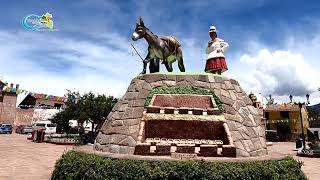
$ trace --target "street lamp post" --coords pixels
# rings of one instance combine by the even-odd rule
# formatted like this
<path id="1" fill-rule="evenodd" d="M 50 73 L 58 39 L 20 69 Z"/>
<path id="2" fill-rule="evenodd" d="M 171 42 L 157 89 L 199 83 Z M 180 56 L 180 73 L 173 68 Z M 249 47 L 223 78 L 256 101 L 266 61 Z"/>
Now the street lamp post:
<path id="1" fill-rule="evenodd" d="M 265 130 L 267 130 L 267 124 L 266 126 L 267 122 L 267 121 L 265 117 L 264 107 L 263 100 L 264 97 L 263 97 L 262 93 L 258 93 L 261 95 L 262 99 L 261 98 L 262 106 L 262 113 L 264 122 Z"/>
<path id="2" fill-rule="evenodd" d="M 305 104 L 300 102 L 297 104 L 299 105 L 300 113 L 300 117 L 301 125 L 302 133 L 303 145 L 303 149 L 305 149 L 305 141 L 304 130 L 303 125 L 302 114 L 302 110 L 301 112 L 302 106 Z"/>
<path id="3" fill-rule="evenodd" d="M 311 95 L 307 94 L 306 95 L 307 102 L 305 103 L 306 102 L 301 103 L 303 102 L 298 102 L 300 113 L 300 117 L 301 127 L 302 133 L 303 145 L 303 149 L 306 149 L 305 142 L 305 138 L 303 125 L 302 114 L 302 109 L 303 105 L 308 105 L 309 103 L 309 96 Z M 292 95 L 289 96 L 291 103 L 292 101 Z"/>

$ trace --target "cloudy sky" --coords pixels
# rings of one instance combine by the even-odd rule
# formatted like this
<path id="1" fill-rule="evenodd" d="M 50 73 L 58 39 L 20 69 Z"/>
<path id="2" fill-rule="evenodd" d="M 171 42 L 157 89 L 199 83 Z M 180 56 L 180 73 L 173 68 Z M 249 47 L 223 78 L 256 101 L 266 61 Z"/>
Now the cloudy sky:
<path id="1" fill-rule="evenodd" d="M 229 70 L 224 75 L 238 80 L 247 93 L 253 92 L 265 96 L 272 94 L 278 102 L 288 101 L 288 94 L 294 95 L 294 100 L 304 100 L 305 93 L 311 93 L 311 104 L 320 103 L 320 93 L 316 91 L 320 84 L 320 52 L 320 2 L 313 0 L 306 1 L 284 0 L 220 0 L 209 1 L 165 0 L 147 0 L 131 1 L 79 0 L 75 1 L 67 0 L 44 1 L 32 0 L 24 1 L 16 0 L 3 1 L 0 7 L 0 61 L 1 65 L 0 78 L 5 81 L 19 83 L 22 89 L 55 95 L 63 95 L 68 88 L 84 92 L 92 91 L 120 97 L 125 91 L 130 82 L 142 69 L 142 64 L 131 48 L 131 37 L 137 18 L 142 16 L 147 27 L 157 35 L 174 35 L 181 41 L 183 50 L 186 69 L 190 72 L 203 72 L 205 64 L 205 57 L 204 50 L 209 39 L 208 34 L 209 25 L 215 25 L 218 29 L 218 36 L 231 44 L 226 53 Z M 54 27 L 59 31 L 51 32 L 32 31 L 24 29 L 21 22 L 24 17 L 30 14 L 43 15 L 46 11 L 53 14 Z M 146 55 L 147 43 L 143 40 L 133 43 L 142 55 Z M 178 69 L 175 63 L 174 70 Z M 162 66 L 161 70 L 166 71 Z"/>

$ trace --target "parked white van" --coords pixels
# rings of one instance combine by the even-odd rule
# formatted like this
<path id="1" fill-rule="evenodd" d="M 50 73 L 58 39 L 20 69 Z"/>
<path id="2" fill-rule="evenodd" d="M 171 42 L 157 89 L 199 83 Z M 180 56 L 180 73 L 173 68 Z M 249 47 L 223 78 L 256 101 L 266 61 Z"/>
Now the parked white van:
<path id="1" fill-rule="evenodd" d="M 39 122 L 35 122 L 33 125 L 33 129 L 36 129 L 41 128 L 45 129 L 45 133 L 47 134 L 51 134 L 56 133 L 56 125 L 54 124 L 50 121 L 37 121 Z"/>

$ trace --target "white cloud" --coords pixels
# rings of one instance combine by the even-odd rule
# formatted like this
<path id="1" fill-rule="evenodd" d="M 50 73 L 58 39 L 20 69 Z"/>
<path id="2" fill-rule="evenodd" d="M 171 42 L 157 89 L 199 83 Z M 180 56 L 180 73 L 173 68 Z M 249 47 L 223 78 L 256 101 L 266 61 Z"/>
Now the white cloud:
<path id="1" fill-rule="evenodd" d="M 4 66 L 0 75 L 6 80 L 20 84 L 21 88 L 41 93 L 46 93 L 56 95 L 63 95 L 66 89 L 74 89 L 84 92 L 90 91 L 118 96 L 122 96 L 130 82 L 142 69 L 142 64 L 136 54 L 132 54 L 131 42 L 130 37 L 125 37 L 117 33 L 109 32 L 94 34 L 90 34 L 91 38 L 86 40 L 76 39 L 72 37 L 60 37 L 48 33 L 26 32 L 12 32 L 0 30 L 0 49 L 4 52 L 0 54 L 0 63 Z M 251 91 L 257 94 L 261 93 L 265 96 L 272 94 L 278 102 L 287 101 L 289 93 L 295 96 L 297 100 L 304 100 L 305 93 L 311 93 L 311 102 L 320 102 L 319 93 L 314 91 L 320 86 L 320 75 L 317 69 L 318 52 L 320 41 L 320 35 L 307 41 L 300 36 L 301 41 L 297 44 L 295 38 L 289 37 L 285 48 L 277 50 L 255 41 L 246 42 L 249 52 L 242 54 L 231 48 L 226 52 L 229 70 L 225 75 L 238 80 L 247 93 Z M 184 63 L 188 72 L 203 72 L 205 61 L 204 47 L 198 47 L 195 38 L 179 37 L 183 47 Z M 63 68 L 63 71 L 48 70 L 38 59 L 34 59 L 35 54 L 52 63 L 63 63 L 70 64 L 70 67 Z M 143 39 L 134 44 L 144 58 L 146 54 L 147 44 Z M 175 63 L 173 71 L 179 71 Z M 167 71 L 162 64 L 161 71 Z"/>
<path id="2" fill-rule="evenodd" d="M 244 89 L 248 92 L 261 93 L 265 96 L 272 94 L 278 102 L 286 102 L 289 100 L 288 95 L 293 95 L 297 101 L 304 101 L 306 93 L 311 93 L 311 102 L 316 104 L 320 100 L 317 88 L 320 84 L 320 73 L 316 67 L 310 65 L 309 61 L 305 59 L 304 55 L 299 52 L 293 52 L 289 50 L 281 50 L 273 51 L 266 49 L 262 49 L 251 55 L 247 54 L 241 55 L 239 64 L 242 70 L 246 70 L 240 73 L 230 75 L 241 81 Z"/>
<path id="3" fill-rule="evenodd" d="M 66 89 L 73 89 L 78 90 L 82 93 L 92 91 L 96 93 L 118 96 L 120 96 L 125 92 L 128 85 L 133 77 L 140 72 L 140 63 L 134 61 L 130 51 L 123 46 L 116 47 L 120 40 L 119 36 L 114 36 L 116 39 L 112 39 L 114 34 L 108 37 L 108 43 L 103 43 L 99 44 L 92 40 L 76 40 L 70 37 L 66 38 L 62 38 L 49 33 L 27 32 L 19 32 L 13 33 L 6 31 L 0 30 L 0 49 L 2 49 L 2 53 L 0 53 L 1 75 L 4 81 L 20 84 L 21 89 L 31 90 L 35 92 L 56 95 L 64 95 Z M 62 67 L 45 67 L 51 65 L 60 64 L 70 64 L 62 69 L 56 69 Z M 131 44 L 122 40 L 122 44 Z"/>
<path id="4" fill-rule="evenodd" d="M 320 74 L 314 68 L 310 66 L 304 58 L 302 54 L 294 53 L 287 51 L 277 51 L 271 52 L 267 49 L 263 49 L 258 52 L 255 56 L 243 55 L 240 60 L 251 68 L 253 69 L 253 76 L 252 78 L 256 80 L 255 83 L 265 89 L 261 89 L 263 94 L 268 93 L 278 95 L 285 95 L 289 93 L 293 95 L 300 95 L 311 92 L 316 90 L 317 86 L 316 82 L 320 83 Z M 267 89 L 264 87 L 268 87 Z"/>
<path id="5" fill-rule="evenodd" d="M 319 58 L 320 38 L 319 34 L 320 30 L 320 22 L 313 19 L 309 21 L 314 25 L 313 32 L 307 34 L 304 28 L 300 29 L 285 29 L 284 32 L 286 32 L 282 38 L 283 40 L 277 47 L 268 45 L 263 43 L 255 36 L 251 37 L 246 41 L 244 41 L 244 46 L 248 48 L 243 52 L 232 52 L 232 54 L 227 54 L 227 58 L 231 57 L 233 62 L 231 65 L 229 71 L 225 74 L 238 80 L 239 80 L 244 89 L 249 93 L 251 91 L 257 94 L 261 93 L 265 96 L 272 94 L 277 102 L 285 102 L 289 101 L 288 95 L 293 94 L 296 101 L 306 101 L 305 94 L 310 92 L 310 98 L 311 104 L 316 104 L 320 102 L 320 92 L 316 90 L 320 85 L 320 70 Z"/>
<path id="6" fill-rule="evenodd" d="M 122 96 L 125 92 L 130 82 L 142 69 L 142 64 L 130 45 L 131 39 L 122 36 L 113 32 L 107 32 L 103 34 L 90 34 L 92 39 L 88 40 L 81 40 L 70 37 L 61 37 L 49 33 L 27 32 L 20 32 L 13 33 L 8 31 L 0 30 L 0 48 L 4 51 L 0 55 L 0 63 L 4 65 L 0 75 L 6 81 L 15 83 L 19 83 L 21 88 L 36 92 L 62 96 L 68 88 L 78 90 L 83 93 L 90 91 L 118 96 Z M 184 57 L 185 65 L 188 71 L 198 71 L 202 72 L 205 64 L 204 55 L 204 49 L 196 46 L 193 39 L 180 39 L 183 43 Z M 143 58 L 147 55 L 147 43 L 143 39 L 134 44 Z M 59 64 L 69 64 L 70 66 L 60 68 Z M 174 65 L 174 71 L 179 71 L 176 62 Z M 161 65 L 161 71 L 166 71 L 164 65 Z M 59 65 L 56 67 L 47 67 L 51 65 Z"/>

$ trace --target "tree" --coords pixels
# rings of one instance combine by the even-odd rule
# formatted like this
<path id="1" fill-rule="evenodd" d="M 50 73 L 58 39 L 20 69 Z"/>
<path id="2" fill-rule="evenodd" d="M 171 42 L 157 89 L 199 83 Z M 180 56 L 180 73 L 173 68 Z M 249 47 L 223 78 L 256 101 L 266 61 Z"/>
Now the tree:
<path id="1" fill-rule="evenodd" d="M 320 110 L 318 108 L 314 107 L 307 107 L 308 115 L 309 119 L 310 117 L 310 122 L 309 126 L 312 127 L 319 127 L 319 123 L 318 119 L 320 116 Z"/>
<path id="2" fill-rule="evenodd" d="M 81 103 L 76 104 L 69 101 L 65 102 L 65 103 L 67 107 L 65 110 L 58 113 L 54 116 L 53 121 L 53 122 L 57 124 L 57 132 L 64 132 L 69 133 L 68 131 L 70 127 L 69 126 L 69 120 L 74 119 L 76 119 L 76 117 L 79 117 L 79 113 L 81 112 Z M 79 92 L 74 92 L 70 90 L 67 90 L 67 93 L 65 94 L 65 98 L 72 99 L 81 98 L 81 96 Z"/>
<path id="3" fill-rule="evenodd" d="M 100 95 L 96 95 L 91 92 L 84 94 L 82 97 L 79 92 L 74 92 L 67 90 L 65 97 L 72 99 L 81 99 L 77 104 L 72 101 L 66 103 L 67 107 L 65 110 L 59 113 L 54 117 L 54 121 L 56 122 L 58 126 L 57 128 L 63 132 L 68 128 L 69 124 L 69 120 L 75 119 L 82 124 L 86 121 L 90 121 L 92 124 L 92 138 L 95 138 L 97 134 L 97 130 L 101 127 L 104 121 L 107 117 L 118 100 L 112 96 Z"/>
<path id="4" fill-rule="evenodd" d="M 117 100 L 117 99 L 112 96 L 98 95 L 96 96 L 91 92 L 86 94 L 83 97 L 83 111 L 84 117 L 88 118 L 92 124 L 92 130 L 94 138 L 97 134 L 97 130 L 100 128 L 115 104 L 116 104 Z M 95 131 L 94 128 L 95 124 L 96 126 Z M 83 117 L 79 119 L 83 120 Z"/>

